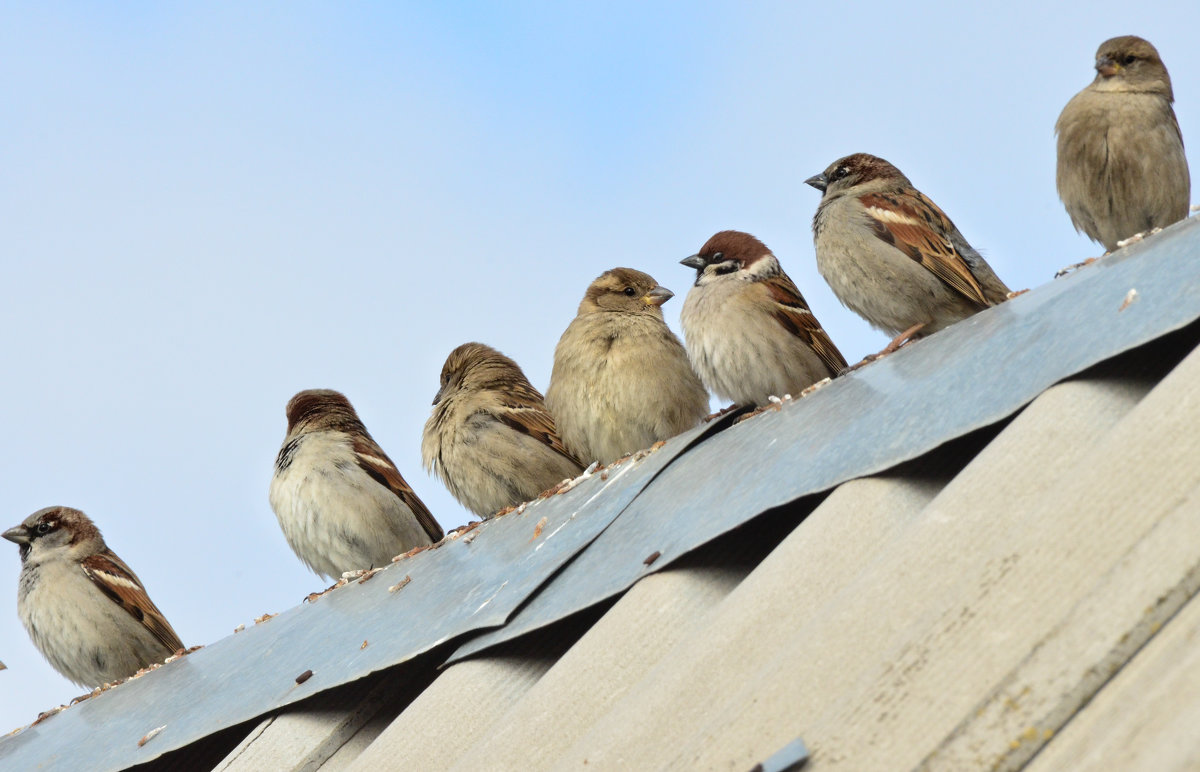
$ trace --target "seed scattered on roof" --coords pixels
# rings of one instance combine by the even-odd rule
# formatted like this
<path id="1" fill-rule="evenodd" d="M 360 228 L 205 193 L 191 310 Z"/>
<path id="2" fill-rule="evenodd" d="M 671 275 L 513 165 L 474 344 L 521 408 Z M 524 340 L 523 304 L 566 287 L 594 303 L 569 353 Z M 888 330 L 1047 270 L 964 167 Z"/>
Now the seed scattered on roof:
<path id="1" fill-rule="evenodd" d="M 313 674 L 313 672 L 310 668 L 299 675 L 295 679 L 295 684 L 302 684 L 311 678 Z"/>
<path id="2" fill-rule="evenodd" d="M 137 742 L 138 747 L 142 747 L 165 729 L 165 725 L 163 725 L 151 730 Z"/>
<path id="3" fill-rule="evenodd" d="M 389 592 L 394 592 L 398 591 L 406 586 L 411 580 L 411 575 L 406 575 L 403 580 L 394 585 L 390 586 L 388 589 Z"/>
<path id="4" fill-rule="evenodd" d="M 648 566 L 654 563 L 662 555 L 661 551 L 655 551 L 643 560 L 644 565 Z"/>

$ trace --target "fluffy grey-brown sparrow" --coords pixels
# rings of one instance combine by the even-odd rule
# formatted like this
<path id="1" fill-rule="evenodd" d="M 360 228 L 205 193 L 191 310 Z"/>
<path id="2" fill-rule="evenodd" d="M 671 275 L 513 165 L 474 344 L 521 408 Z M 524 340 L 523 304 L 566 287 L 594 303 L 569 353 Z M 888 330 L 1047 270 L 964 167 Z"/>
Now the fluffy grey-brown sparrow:
<path id="1" fill-rule="evenodd" d="M 680 315 L 690 360 L 706 386 L 720 397 L 741 405 L 766 406 L 770 396 L 799 395 L 803 389 L 822 379 L 835 376 L 846 367 L 846 361 L 820 325 L 797 288 L 765 244 L 750 234 L 729 230 L 711 236 L 698 253 L 680 262 L 696 271 L 696 280 L 685 301 Z"/>
<path id="2" fill-rule="evenodd" d="M 627 268 L 615 268 L 599 276 L 588 288 L 577 312 L 556 346 L 554 365 L 545 400 L 567 449 L 584 462 L 597 461 L 606 464 L 630 452 L 644 448 L 696 426 L 708 414 L 708 394 L 689 363 L 686 350 L 664 322 L 661 306 L 674 295 L 645 273 Z"/>
<path id="3" fill-rule="evenodd" d="M 1057 189 L 1076 229 L 1113 251 L 1121 240 L 1187 218 L 1189 208 L 1190 178 L 1180 129 L 1172 107 L 1173 95 L 1170 77 L 1153 44 L 1136 36 L 1121 36 L 1103 42 L 1096 53 L 1094 81 L 1069 101 L 1057 121 Z"/>
<path id="4" fill-rule="evenodd" d="M 184 646 L 133 571 L 107 547 L 99 530 L 81 510 L 58 506 L 39 510 L 1 535 L 18 545 L 22 564 L 18 588 L 18 614 L 36 647 L 55 669 L 74 683 L 91 688 L 132 676 L 140 669 L 162 661 Z"/>
<path id="5" fill-rule="evenodd" d="M 489 518 L 501 509 L 531 500 L 563 480 L 579 476 L 583 466 L 566 448 L 557 434 L 554 420 L 545 407 L 542 395 L 530 384 L 517 364 L 511 359 L 481 343 L 466 343 L 451 351 L 441 371 L 440 387 L 433 401 L 433 411 L 423 430 L 422 453 L 425 469 L 436 473 L 458 501 L 481 518 Z"/>
<path id="6" fill-rule="evenodd" d="M 943 212 L 893 165 L 873 155 L 859 153 L 837 160 L 822 173 L 804 181 L 824 193 L 813 221 L 817 267 L 841 302 L 876 327 L 896 337 L 888 351 L 906 339 L 928 335 L 1005 299 L 1010 291 Z"/>
<path id="7" fill-rule="evenodd" d="M 392 557 L 442 539 L 443 530 L 369 433 L 344 394 L 324 389 L 300 391 L 286 404 L 288 430 L 275 464 L 268 497 L 288 543 L 299 558 L 316 573 L 335 579 L 347 571 L 388 565 Z"/>

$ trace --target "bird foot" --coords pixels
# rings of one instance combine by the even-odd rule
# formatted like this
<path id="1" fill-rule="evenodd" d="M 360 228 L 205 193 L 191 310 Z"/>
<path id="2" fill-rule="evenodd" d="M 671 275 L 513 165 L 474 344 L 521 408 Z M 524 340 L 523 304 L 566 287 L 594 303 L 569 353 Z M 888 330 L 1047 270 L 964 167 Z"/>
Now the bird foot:
<path id="1" fill-rule="evenodd" d="M 756 409 L 748 412 L 743 415 L 739 416 L 733 421 L 733 425 L 737 425 L 744 421 L 761 414 L 769 408 L 778 409 L 771 405 L 754 408 Z"/>
<path id="2" fill-rule="evenodd" d="M 1096 262 L 1099 258 L 1092 257 L 1078 263 L 1072 264 L 1057 271 L 1054 275 L 1055 279 L 1060 278 L 1073 272 L 1081 268 Z M 1105 255 L 1110 254 L 1106 252 Z"/>
<path id="3" fill-rule="evenodd" d="M 861 361 L 844 369 L 838 373 L 838 378 L 859 369 L 870 363 L 883 358 L 895 352 L 904 346 L 916 340 L 919 332 L 925 327 L 925 323 L 920 323 L 909 328 L 898 335 L 881 351 L 864 357 Z"/>
<path id="4" fill-rule="evenodd" d="M 803 398 L 827 385 L 832 382 L 832 377 L 827 377 L 815 382 L 802 390 L 799 397 Z"/>
<path id="5" fill-rule="evenodd" d="M 1031 290 L 1028 289 L 1023 289 L 1021 290 L 1008 292 L 1006 296 L 1006 300 L 1010 300 L 1027 293 Z"/>
<path id="6" fill-rule="evenodd" d="M 705 417 L 704 421 L 709 422 L 725 415 L 738 409 L 739 407 L 736 403 L 727 407 Z"/>
<path id="7" fill-rule="evenodd" d="M 1151 236 L 1161 232 L 1162 228 L 1160 227 L 1156 227 L 1148 231 L 1134 234 L 1128 238 L 1117 242 L 1117 247 L 1122 248 L 1131 244 L 1139 242 L 1149 236 Z"/>

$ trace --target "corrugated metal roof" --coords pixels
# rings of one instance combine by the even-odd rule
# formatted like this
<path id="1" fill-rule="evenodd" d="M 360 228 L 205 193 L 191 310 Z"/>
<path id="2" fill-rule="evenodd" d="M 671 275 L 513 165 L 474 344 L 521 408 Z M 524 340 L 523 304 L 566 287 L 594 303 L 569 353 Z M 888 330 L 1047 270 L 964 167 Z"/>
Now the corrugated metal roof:
<path id="1" fill-rule="evenodd" d="M 0 741 L 0 767 L 123 768 L 177 749 L 216 760 L 238 746 L 223 768 L 367 768 L 374 764 L 460 769 L 593 767 L 749 768 L 801 740 L 821 768 L 1019 768 L 1057 735 L 1077 750 L 1121 721 L 1100 697 L 1111 689 L 1135 690 L 1148 676 L 1110 678 L 1165 635 L 1200 583 L 1200 352 L 1175 365 L 1200 337 L 1200 222 L 1190 221 L 964 322 L 789 404 L 742 423 L 715 422 L 552 497 L 215 644 Z M 1146 672 L 1160 673 L 1179 639 Z M 1197 753 L 1197 740 L 1171 758 Z M 1077 713 L 1093 728 L 1074 730 Z"/>

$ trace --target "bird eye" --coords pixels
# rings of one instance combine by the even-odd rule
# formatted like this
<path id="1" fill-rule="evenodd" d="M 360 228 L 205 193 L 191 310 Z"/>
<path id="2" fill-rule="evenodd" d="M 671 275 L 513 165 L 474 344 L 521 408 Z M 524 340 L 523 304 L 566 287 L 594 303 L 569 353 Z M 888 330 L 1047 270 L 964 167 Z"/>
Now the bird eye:
<path id="1" fill-rule="evenodd" d="M 626 287 L 623 291 L 624 295 L 631 297 L 633 297 L 636 293 L 635 289 L 631 287 Z"/>
<path id="2" fill-rule="evenodd" d="M 1136 59 L 1135 55 L 1126 55 L 1122 60 L 1122 65 L 1128 66 L 1132 64 Z"/>
<path id="3" fill-rule="evenodd" d="M 834 172 L 832 176 L 833 180 L 839 180 L 847 176 L 849 172 L 848 167 L 844 166 L 839 166 Z"/>
<path id="4" fill-rule="evenodd" d="M 45 522 L 41 522 L 36 526 L 35 530 L 38 535 L 44 535 L 50 532 L 52 528 L 50 524 Z"/>
<path id="5" fill-rule="evenodd" d="M 712 262 L 719 262 L 724 259 L 723 252 L 715 252 L 712 257 Z"/>

